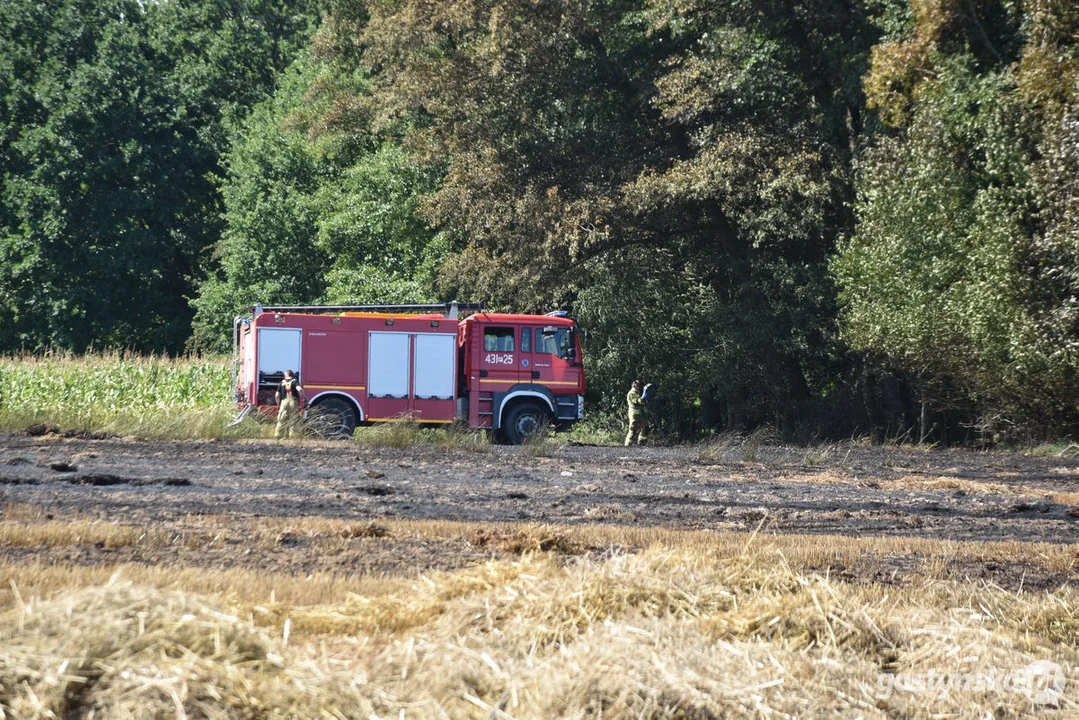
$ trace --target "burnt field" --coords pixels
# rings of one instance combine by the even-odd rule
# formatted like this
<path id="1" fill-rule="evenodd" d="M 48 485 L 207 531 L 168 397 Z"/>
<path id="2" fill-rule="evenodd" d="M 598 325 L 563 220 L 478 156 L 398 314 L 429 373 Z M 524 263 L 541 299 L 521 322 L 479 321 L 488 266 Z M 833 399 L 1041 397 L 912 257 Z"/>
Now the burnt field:
<path id="1" fill-rule="evenodd" d="M 287 529 L 289 521 L 321 519 L 351 523 L 373 538 L 363 552 L 325 557 L 307 551 L 303 537 L 282 541 L 270 551 L 247 548 L 235 532 L 227 545 L 190 549 L 111 547 L 101 543 L 54 549 L 19 545 L 0 547 L 7 560 L 86 564 L 127 562 L 259 567 L 288 572 L 327 570 L 384 574 L 465 567 L 505 548 L 474 529 L 483 526 L 653 528 L 721 533 L 759 530 L 762 535 L 834 536 L 1037 543 L 1079 547 L 1079 460 L 967 451 L 919 451 L 848 444 L 811 447 L 725 445 L 622 448 L 547 444 L 521 447 L 459 444 L 447 449 L 423 442 L 401 449 L 354 442 L 154 442 L 118 438 L 88 439 L 10 434 L 0 437 L 0 504 L 53 521 L 99 521 L 137 528 L 181 531 L 210 516 L 235 528 L 274 520 Z M 958 568 L 974 577 L 987 577 L 1006 586 L 1053 586 L 1069 580 L 1070 572 L 1025 568 L 1015 558 Z M 428 538 L 386 531 L 384 525 L 410 521 L 454 521 L 470 530 Z M 908 570 L 909 557 L 876 563 L 871 575 L 880 580 Z"/>
<path id="2" fill-rule="evenodd" d="M 414 435 L 392 446 L 365 432 L 353 442 L 293 441 L 172 442 L 18 434 L 0 435 L 0 715 L 15 717 L 385 717 L 446 718 L 897 717 L 1020 718 L 1047 706 L 1070 718 L 1079 706 L 1075 577 L 1079 561 L 1079 462 L 1070 458 L 835 445 L 808 448 L 760 445 L 740 437 L 693 447 L 617 448 L 544 443 L 519 447 L 490 446 L 465 436 Z M 943 676 L 986 680 L 942 693 L 923 692 L 905 679 Z"/>

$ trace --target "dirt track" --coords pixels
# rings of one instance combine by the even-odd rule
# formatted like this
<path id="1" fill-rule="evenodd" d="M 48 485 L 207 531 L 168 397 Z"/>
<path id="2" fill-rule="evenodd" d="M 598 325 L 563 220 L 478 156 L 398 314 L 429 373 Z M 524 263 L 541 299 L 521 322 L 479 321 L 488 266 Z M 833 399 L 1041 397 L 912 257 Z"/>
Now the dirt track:
<path id="1" fill-rule="evenodd" d="M 568 446 L 539 455 L 514 447 L 480 447 L 477 451 L 447 450 L 424 444 L 403 450 L 368 447 L 357 443 L 191 442 L 172 443 L 113 439 L 96 440 L 0 435 L 0 502 L 40 505 L 61 514 L 78 513 L 157 524 L 189 514 L 286 517 L 315 516 L 357 519 L 401 518 L 558 523 L 596 522 L 723 530 L 753 529 L 763 518 L 771 531 L 783 533 L 823 533 L 921 536 L 962 540 L 1019 540 L 1079 544 L 1079 493 L 1079 460 L 963 451 L 917 451 L 849 446 L 819 448 L 765 447 L 753 451 L 735 445 L 706 461 L 698 448 L 623 448 Z"/>

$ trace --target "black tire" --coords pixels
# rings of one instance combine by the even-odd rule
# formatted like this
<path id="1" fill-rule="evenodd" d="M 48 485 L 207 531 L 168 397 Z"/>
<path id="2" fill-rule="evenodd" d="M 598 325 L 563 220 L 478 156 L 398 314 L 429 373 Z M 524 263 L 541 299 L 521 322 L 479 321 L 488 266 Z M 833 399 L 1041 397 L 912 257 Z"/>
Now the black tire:
<path id="1" fill-rule="evenodd" d="M 523 444 L 548 428 L 551 421 L 551 416 L 547 409 L 535 403 L 525 402 L 513 406 L 505 416 L 505 420 L 501 428 L 501 434 L 507 443 L 515 445 Z"/>
<path id="2" fill-rule="evenodd" d="M 313 433 L 329 438 L 346 438 L 352 435 L 358 423 L 358 418 L 355 410 L 350 403 L 341 398 L 331 397 L 316 402 L 309 408 L 307 422 L 308 426 Z"/>

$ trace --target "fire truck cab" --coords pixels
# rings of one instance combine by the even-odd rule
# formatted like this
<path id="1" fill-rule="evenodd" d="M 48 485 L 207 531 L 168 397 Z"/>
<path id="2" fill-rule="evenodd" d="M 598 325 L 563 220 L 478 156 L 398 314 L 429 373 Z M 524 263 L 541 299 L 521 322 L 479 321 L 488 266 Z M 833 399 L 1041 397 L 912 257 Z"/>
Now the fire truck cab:
<path id="1" fill-rule="evenodd" d="M 480 310 L 483 306 L 452 303 L 445 305 L 252 307 L 251 314 L 234 319 L 235 400 L 241 413 L 237 421 L 250 414 L 273 418 L 277 410 L 274 394 L 286 368 L 295 372 L 307 396 L 305 416 L 318 418 L 322 433 L 350 435 L 357 425 L 406 419 L 425 424 L 466 423 L 469 427 L 490 429 L 507 442 L 519 444 L 553 422 L 562 429 L 583 418 L 584 373 L 577 324 L 563 313 L 544 315 L 499 314 L 480 312 L 459 320 L 460 310 Z"/>

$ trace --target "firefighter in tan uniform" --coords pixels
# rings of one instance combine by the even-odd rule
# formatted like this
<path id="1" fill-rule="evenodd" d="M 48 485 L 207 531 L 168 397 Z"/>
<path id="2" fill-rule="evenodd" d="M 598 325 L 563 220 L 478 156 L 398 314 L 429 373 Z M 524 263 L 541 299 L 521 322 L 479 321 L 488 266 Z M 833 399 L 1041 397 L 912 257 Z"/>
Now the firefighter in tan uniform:
<path id="1" fill-rule="evenodd" d="M 641 384 L 639 380 L 634 380 L 627 395 L 628 416 L 629 422 L 629 429 L 625 441 L 625 446 L 629 446 L 635 442 L 639 444 L 642 431 L 645 423 L 644 410 L 644 406 L 641 394 Z"/>
<path id="2" fill-rule="evenodd" d="M 278 410 L 277 423 L 275 431 L 275 438 L 279 439 L 283 436 L 290 439 L 299 419 L 299 401 L 303 394 L 303 390 L 291 369 L 284 372 L 284 377 L 275 394 L 278 402 Z"/>

